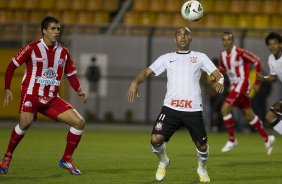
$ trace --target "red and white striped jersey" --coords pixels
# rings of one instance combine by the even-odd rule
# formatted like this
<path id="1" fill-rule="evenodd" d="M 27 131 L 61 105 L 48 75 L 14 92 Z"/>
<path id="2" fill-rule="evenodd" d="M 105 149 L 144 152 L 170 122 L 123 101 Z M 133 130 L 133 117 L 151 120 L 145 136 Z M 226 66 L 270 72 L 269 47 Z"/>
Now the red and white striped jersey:
<path id="1" fill-rule="evenodd" d="M 25 73 L 22 82 L 22 90 L 21 88 L 22 95 L 25 94 L 35 95 L 49 97 L 54 97 L 58 96 L 58 94 L 60 83 L 64 74 L 68 76 L 74 75 L 77 72 L 72 60 L 69 52 L 66 48 L 59 44 L 57 44 L 53 47 L 49 47 L 44 43 L 43 39 L 28 44 L 18 51 L 12 59 L 12 62 L 18 67 L 25 63 L 26 67 Z"/>
<path id="2" fill-rule="evenodd" d="M 249 74 L 251 67 L 252 64 L 255 65 L 256 72 L 261 72 L 261 69 L 260 58 L 254 54 L 244 49 L 234 46 L 233 47 L 230 53 L 229 53 L 225 50 L 220 53 L 220 72 L 222 73 L 226 73 L 229 79 L 232 86 L 231 87 L 232 91 L 234 88 L 236 92 L 245 94 L 249 92 L 250 87 L 249 78 Z M 256 81 L 256 85 L 258 82 L 260 81 Z"/>

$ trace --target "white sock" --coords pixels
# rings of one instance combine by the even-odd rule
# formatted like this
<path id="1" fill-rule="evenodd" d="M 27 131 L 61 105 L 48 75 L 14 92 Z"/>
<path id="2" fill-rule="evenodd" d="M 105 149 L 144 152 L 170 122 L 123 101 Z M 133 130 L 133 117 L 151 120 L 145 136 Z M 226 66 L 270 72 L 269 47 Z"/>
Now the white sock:
<path id="1" fill-rule="evenodd" d="M 17 124 L 15 128 L 15 132 L 19 135 L 24 135 L 26 131 L 22 130 L 19 126 L 19 124 Z"/>
<path id="2" fill-rule="evenodd" d="M 166 147 L 164 142 L 163 144 L 162 144 L 158 146 L 152 146 L 152 152 L 156 154 L 160 160 L 160 162 L 167 164 L 169 161 L 169 160 L 166 154 L 165 149 Z"/>
<path id="3" fill-rule="evenodd" d="M 204 152 L 202 152 L 197 149 L 196 148 L 198 159 L 198 168 L 205 168 L 208 158 L 209 154 L 209 147 L 207 144 L 207 150 Z"/>
<path id="4" fill-rule="evenodd" d="M 282 120 L 280 120 L 273 128 L 278 134 L 282 135 Z"/>

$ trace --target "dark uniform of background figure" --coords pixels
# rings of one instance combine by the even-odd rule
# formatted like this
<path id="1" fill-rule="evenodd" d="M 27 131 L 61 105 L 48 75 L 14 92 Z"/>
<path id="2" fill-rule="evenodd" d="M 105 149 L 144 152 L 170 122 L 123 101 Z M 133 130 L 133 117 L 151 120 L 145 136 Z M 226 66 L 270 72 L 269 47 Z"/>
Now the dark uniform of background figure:
<path id="1" fill-rule="evenodd" d="M 86 75 L 85 73 L 87 79 L 89 83 L 89 92 L 93 93 L 97 93 L 98 91 L 98 84 L 101 76 L 100 74 L 100 70 L 96 63 L 96 58 L 94 57 L 92 58 L 91 59 L 91 65 L 87 68 L 86 73 Z"/>

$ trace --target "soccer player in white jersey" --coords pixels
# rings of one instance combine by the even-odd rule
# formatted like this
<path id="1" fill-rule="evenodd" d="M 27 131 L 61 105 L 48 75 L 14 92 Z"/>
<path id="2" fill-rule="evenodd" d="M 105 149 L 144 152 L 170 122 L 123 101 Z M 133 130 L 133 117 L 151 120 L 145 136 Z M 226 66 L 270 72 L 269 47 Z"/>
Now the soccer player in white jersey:
<path id="1" fill-rule="evenodd" d="M 224 89 L 224 78 L 210 59 L 205 54 L 189 50 L 189 47 L 192 40 L 191 31 L 186 27 L 181 27 L 176 30 L 175 35 L 175 40 L 177 48 L 177 52 L 168 53 L 161 56 L 147 68 L 138 74 L 131 83 L 127 93 L 128 99 L 129 102 L 133 102 L 138 95 L 138 85 L 146 80 L 150 76 L 154 74 L 157 76 L 166 71 L 167 75 L 167 91 L 161 112 L 155 122 L 152 132 L 151 138 L 152 150 L 159 158 L 159 162 L 156 174 L 156 180 L 160 181 L 163 180 L 166 175 L 166 170 L 169 165 L 170 161 L 165 152 L 165 144 L 180 127 L 184 127 L 189 131 L 193 141 L 196 146 L 196 151 L 198 158 L 198 165 L 197 172 L 201 182 L 211 182 L 206 169 L 206 163 L 208 158 L 209 150 L 207 142 L 207 135 L 204 124 L 202 112 L 203 108 L 202 106 L 201 91 L 199 81 L 202 72 L 206 72 L 214 78 L 213 87 L 218 93 L 222 93 Z"/>
<path id="2" fill-rule="evenodd" d="M 0 174 L 7 174 L 14 150 L 23 137 L 25 133 L 37 118 L 37 112 L 39 112 L 55 121 L 63 122 L 69 125 L 70 129 L 67 136 L 67 144 L 63 155 L 59 163 L 59 166 L 67 170 L 74 175 L 80 175 L 81 173 L 74 165 L 72 161 L 72 155 L 79 143 L 82 135 L 85 124 L 85 121 L 81 115 L 67 102 L 60 98 L 58 94 L 61 80 L 65 74 L 68 78 L 69 82 L 72 87 L 77 93 L 81 100 L 85 102 L 87 97 L 85 93 L 81 90 L 80 84 L 76 75 L 77 72 L 70 55 L 69 51 L 58 42 L 60 34 L 61 28 L 59 20 L 53 17 L 47 16 L 41 21 L 41 29 L 43 38 L 28 44 L 17 52 L 8 66 L 5 75 L 5 90 L 4 107 L 8 106 L 9 102 L 13 97 L 10 87 L 11 82 L 15 69 L 25 63 L 26 68 L 21 87 L 21 99 L 19 113 L 20 115 L 19 122 L 13 130 L 10 139 L 7 150 L 0 165 Z"/>
<path id="3" fill-rule="evenodd" d="M 259 73 L 258 72 L 258 77 L 261 81 L 272 82 L 277 81 L 278 78 L 282 83 L 282 38 L 280 34 L 275 32 L 271 32 L 265 37 L 265 42 L 268 47 L 268 48 L 271 53 L 269 57 L 268 58 L 268 63 L 270 70 L 269 75 L 265 76 Z M 266 118 L 275 131 L 281 135 L 282 135 L 282 99 L 280 99 L 271 106 L 269 111 L 267 113 Z"/>
<path id="4" fill-rule="evenodd" d="M 261 66 L 259 57 L 245 49 L 240 48 L 234 45 L 234 37 L 233 33 L 229 32 L 224 32 L 222 36 L 222 40 L 224 49 L 220 54 L 220 69 L 219 69 L 221 73 L 226 73 L 230 81 L 231 86 L 230 91 L 227 96 L 222 106 L 221 111 L 223 117 L 224 123 L 229 135 L 229 139 L 224 146 L 221 151 L 224 152 L 228 152 L 232 150 L 239 143 L 235 137 L 234 125 L 234 121 L 231 113 L 233 108 L 236 107 L 243 111 L 245 119 L 261 136 L 263 138 L 265 147 L 267 152 L 267 155 L 271 155 L 273 144 L 276 138 L 272 135 L 268 135 L 263 126 L 263 123 L 253 111 L 252 109 L 251 100 L 248 95 L 250 89 L 249 76 L 250 69 L 251 65 L 254 65 L 257 72 L 261 72 Z M 255 84 L 255 88 L 258 88 L 259 82 L 258 79 Z"/>

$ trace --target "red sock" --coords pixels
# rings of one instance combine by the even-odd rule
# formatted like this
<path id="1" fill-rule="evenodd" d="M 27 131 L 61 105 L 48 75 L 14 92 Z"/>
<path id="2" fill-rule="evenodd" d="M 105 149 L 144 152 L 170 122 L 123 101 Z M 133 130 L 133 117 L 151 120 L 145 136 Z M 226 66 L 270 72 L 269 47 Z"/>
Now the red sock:
<path id="1" fill-rule="evenodd" d="M 262 121 L 256 116 L 255 117 L 251 122 L 248 123 L 263 137 L 263 138 L 266 143 L 268 140 L 268 134 L 266 133 L 264 128 L 263 125 Z"/>
<path id="2" fill-rule="evenodd" d="M 227 114 L 229 115 L 223 117 L 224 123 L 225 126 L 228 132 L 229 136 L 229 141 L 233 142 L 235 141 L 235 137 L 234 122 L 231 114 Z"/>
<path id="3" fill-rule="evenodd" d="M 63 161 L 67 161 L 72 158 L 73 153 L 80 141 L 81 137 L 81 135 L 77 135 L 73 133 L 70 131 L 69 130 L 67 137 L 67 143 L 66 148 L 64 154 L 62 158 Z"/>
<path id="4" fill-rule="evenodd" d="M 5 152 L 5 157 L 7 157 L 11 158 L 14 151 L 16 147 L 21 140 L 24 136 L 25 135 L 20 135 L 16 133 L 15 128 L 12 132 L 10 139 L 9 145 L 8 146 L 6 154 Z"/>

